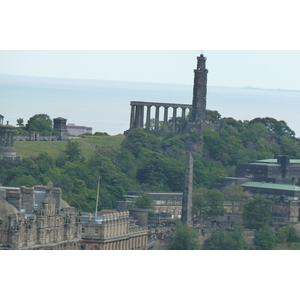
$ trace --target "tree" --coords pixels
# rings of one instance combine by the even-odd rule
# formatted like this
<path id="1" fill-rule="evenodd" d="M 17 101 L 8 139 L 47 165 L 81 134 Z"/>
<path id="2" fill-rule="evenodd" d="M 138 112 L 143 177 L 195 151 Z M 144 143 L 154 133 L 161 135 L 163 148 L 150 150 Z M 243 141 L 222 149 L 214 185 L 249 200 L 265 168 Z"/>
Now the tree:
<path id="1" fill-rule="evenodd" d="M 24 119 L 22 118 L 18 118 L 17 121 L 17 126 L 20 127 L 24 127 Z"/>
<path id="2" fill-rule="evenodd" d="M 178 220 L 176 222 L 176 229 L 174 233 L 172 235 L 169 245 L 169 250 L 199 250 L 200 248 L 199 236 L 196 230 L 192 228 Z"/>
<path id="3" fill-rule="evenodd" d="M 142 194 L 134 200 L 134 207 L 144 209 L 152 209 L 154 204 L 153 198 L 148 194 Z"/>
<path id="4" fill-rule="evenodd" d="M 255 229 L 257 230 L 265 226 L 272 225 L 272 218 L 271 218 L 273 203 L 271 200 L 268 200 L 263 197 L 259 196 L 260 197 L 255 197 L 254 200 L 245 205 L 242 216 L 244 222 L 244 226 L 249 229 Z"/>
<path id="5" fill-rule="evenodd" d="M 246 191 L 241 187 L 237 185 L 232 185 L 226 187 L 222 189 L 222 193 L 224 197 L 225 201 L 225 205 L 230 207 L 230 211 L 228 212 L 234 213 L 238 213 L 242 212 L 244 205 L 248 203 L 253 200 L 253 196 L 248 192 Z"/>
<path id="6" fill-rule="evenodd" d="M 224 198 L 221 192 L 222 191 L 216 190 L 218 189 L 209 190 L 205 188 L 200 188 L 196 190 L 195 190 L 193 194 L 193 204 L 192 211 L 193 209 L 193 214 L 197 216 L 197 217 L 215 215 L 219 215 L 223 209 Z"/>
<path id="7" fill-rule="evenodd" d="M 41 134 L 39 135 L 45 136 L 50 135 L 50 133 L 52 129 L 52 121 L 48 115 L 46 114 L 37 114 L 35 115 L 29 119 L 25 127 L 28 132 L 33 131 L 37 131 Z"/>
<path id="8" fill-rule="evenodd" d="M 147 149 L 153 151 L 158 151 L 160 147 L 160 143 L 158 138 L 154 135 L 146 132 L 145 130 L 141 128 L 137 128 L 137 129 L 130 130 L 121 144 L 121 146 L 128 150 L 136 157 L 139 155 L 142 149 Z"/>
<path id="9" fill-rule="evenodd" d="M 256 123 L 260 123 L 264 124 L 267 129 L 268 129 L 270 133 L 273 133 L 279 136 L 282 136 L 295 137 L 295 132 L 288 126 L 286 122 L 282 120 L 280 121 L 277 120 L 273 118 L 267 117 L 265 118 L 256 118 L 250 121 L 249 124 L 250 125 Z"/>
<path id="10" fill-rule="evenodd" d="M 277 243 L 281 244 L 288 243 L 298 242 L 299 238 L 298 239 L 297 233 L 294 227 L 290 226 L 286 226 L 279 228 L 276 233 Z"/>
<path id="11" fill-rule="evenodd" d="M 79 142 L 75 141 L 68 140 L 66 147 L 64 151 L 65 155 L 66 154 L 69 161 L 82 161 L 83 157 L 81 148 Z"/>
<path id="12" fill-rule="evenodd" d="M 221 115 L 218 111 L 214 110 L 215 111 L 210 110 L 206 110 L 206 119 L 207 121 L 216 122 L 220 120 L 221 116 Z"/>
<path id="13" fill-rule="evenodd" d="M 206 240 L 205 241 L 202 247 L 203 250 L 243 250 L 248 248 L 248 245 L 244 239 L 244 228 L 242 227 L 238 227 L 232 232 L 216 231 L 213 231 L 212 235 Z"/>
<path id="14" fill-rule="evenodd" d="M 262 226 L 257 233 L 254 240 L 254 244 L 263 250 L 271 250 L 276 244 L 276 236 L 274 231 L 270 226 L 264 225 L 266 226 Z"/>
<path id="15" fill-rule="evenodd" d="M 145 184 L 153 186 L 164 186 L 167 182 L 166 172 L 167 166 L 167 160 L 162 154 L 152 151 L 146 149 L 142 149 L 139 159 L 139 163 L 140 165 L 137 171 L 137 179 L 141 184 Z"/>

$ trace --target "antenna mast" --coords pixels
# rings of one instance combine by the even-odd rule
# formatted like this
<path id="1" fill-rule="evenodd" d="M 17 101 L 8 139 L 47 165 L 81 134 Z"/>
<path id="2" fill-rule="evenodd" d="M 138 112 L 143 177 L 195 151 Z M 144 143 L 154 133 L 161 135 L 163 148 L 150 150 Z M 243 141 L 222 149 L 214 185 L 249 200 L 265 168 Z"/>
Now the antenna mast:
<path id="1" fill-rule="evenodd" d="M 100 175 L 98 181 L 97 196 L 96 201 L 96 205 L 95 218 L 97 216 L 98 208 L 99 193 L 100 185 Z"/>

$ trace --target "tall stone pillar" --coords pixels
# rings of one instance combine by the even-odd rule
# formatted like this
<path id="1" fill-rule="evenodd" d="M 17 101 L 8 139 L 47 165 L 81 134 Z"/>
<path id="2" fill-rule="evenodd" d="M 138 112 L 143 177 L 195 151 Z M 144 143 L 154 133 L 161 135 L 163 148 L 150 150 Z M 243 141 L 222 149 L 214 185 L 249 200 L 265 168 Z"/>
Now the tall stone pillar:
<path id="1" fill-rule="evenodd" d="M 150 127 L 150 119 L 151 111 L 151 107 L 149 104 L 147 107 L 146 125 L 146 129 L 148 129 L 149 131 Z"/>
<path id="2" fill-rule="evenodd" d="M 186 108 L 182 108 L 182 120 L 184 121 L 185 120 L 186 112 Z"/>
<path id="3" fill-rule="evenodd" d="M 139 126 L 137 127 L 142 128 L 144 127 L 144 106 L 142 105 L 140 106 L 139 107 Z"/>
<path id="4" fill-rule="evenodd" d="M 185 181 L 183 197 L 182 206 L 182 217 L 181 219 L 183 224 L 192 225 L 192 201 L 193 173 L 193 161 L 192 152 L 189 150 L 187 151 L 186 160 Z"/>
<path id="5" fill-rule="evenodd" d="M 158 131 L 159 125 L 159 112 L 160 106 L 156 106 L 155 122 L 155 131 Z"/>
<path id="6" fill-rule="evenodd" d="M 176 131 L 176 125 L 177 111 L 177 107 L 173 107 L 173 119 L 172 130 L 175 131 Z"/>
<path id="7" fill-rule="evenodd" d="M 135 113 L 135 106 L 133 105 L 131 105 L 131 110 L 130 125 L 130 129 L 133 129 L 134 127 Z"/>
<path id="8" fill-rule="evenodd" d="M 168 108 L 170 107 L 166 106 L 164 108 L 164 124 L 167 125 L 168 121 Z"/>

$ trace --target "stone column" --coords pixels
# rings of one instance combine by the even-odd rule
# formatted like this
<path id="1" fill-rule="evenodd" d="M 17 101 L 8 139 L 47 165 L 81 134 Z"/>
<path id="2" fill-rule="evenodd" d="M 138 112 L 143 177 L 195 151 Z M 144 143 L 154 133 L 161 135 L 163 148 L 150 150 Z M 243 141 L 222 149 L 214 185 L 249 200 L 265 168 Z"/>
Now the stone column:
<path id="1" fill-rule="evenodd" d="M 142 105 L 140 106 L 139 107 L 139 123 L 138 127 L 141 128 L 145 127 L 144 126 L 144 106 Z"/>
<path id="2" fill-rule="evenodd" d="M 134 128 L 138 128 L 139 113 L 139 106 L 135 106 L 134 122 Z"/>
<path id="3" fill-rule="evenodd" d="M 135 106 L 133 105 L 131 105 L 131 112 L 130 125 L 130 129 L 133 129 L 134 127 L 134 125 L 135 121 L 134 123 L 135 117 Z"/>
<path id="4" fill-rule="evenodd" d="M 181 219 L 183 224 L 192 225 L 192 197 L 193 177 L 193 159 L 191 151 L 188 151 L 186 157 L 185 181 L 182 205 L 182 215 Z"/>
<path id="5" fill-rule="evenodd" d="M 184 122 L 186 113 L 186 108 L 182 108 L 182 119 Z"/>
<path id="6" fill-rule="evenodd" d="M 159 125 L 159 110 L 160 106 L 156 106 L 155 122 L 155 131 L 158 131 Z"/>
<path id="7" fill-rule="evenodd" d="M 164 109 L 165 110 L 164 113 L 164 124 L 167 125 L 168 121 L 168 108 L 170 107 L 165 106 Z"/>
<path id="8" fill-rule="evenodd" d="M 151 106 L 148 105 L 147 108 L 146 124 L 146 129 L 150 130 L 148 129 L 150 129 L 150 120 L 151 110 Z"/>
<path id="9" fill-rule="evenodd" d="M 172 130 L 175 131 L 176 131 L 176 125 L 177 111 L 177 107 L 173 107 L 173 119 Z"/>

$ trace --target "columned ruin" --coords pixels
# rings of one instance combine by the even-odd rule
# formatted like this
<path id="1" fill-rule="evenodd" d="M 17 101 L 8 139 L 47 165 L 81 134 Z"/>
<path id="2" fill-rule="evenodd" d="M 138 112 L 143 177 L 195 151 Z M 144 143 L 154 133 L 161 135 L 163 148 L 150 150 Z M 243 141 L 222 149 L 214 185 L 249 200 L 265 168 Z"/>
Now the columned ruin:
<path id="1" fill-rule="evenodd" d="M 202 53 L 197 59 L 197 67 L 194 71 L 194 75 L 193 98 L 192 105 L 168 103 L 141 102 L 135 101 L 131 102 L 131 106 L 130 129 L 140 128 L 153 129 L 158 132 L 160 119 L 160 108 L 164 107 L 163 124 L 167 125 L 169 121 L 168 116 L 168 109 L 173 107 L 172 122 L 172 131 L 189 132 L 195 131 L 201 133 L 202 133 L 208 128 L 214 131 L 219 131 L 219 126 L 218 122 L 210 122 L 206 120 L 206 110 L 207 88 L 207 79 L 208 71 L 206 68 L 206 58 Z M 150 124 L 151 116 L 151 107 L 155 107 L 155 111 L 154 124 Z M 144 107 L 147 107 L 146 122 L 144 125 Z M 186 119 L 187 107 L 191 115 L 189 120 Z M 180 118 L 177 117 L 178 109 L 182 109 Z"/>
<path id="2" fill-rule="evenodd" d="M 164 108 L 163 118 L 163 122 L 166 126 L 169 122 L 168 113 L 168 109 L 173 107 L 173 113 L 172 130 L 174 131 L 176 130 L 177 108 L 182 110 L 181 116 L 184 121 L 185 119 L 186 109 L 192 110 L 192 105 L 182 104 L 162 103 L 146 102 L 142 102 L 132 101 L 131 105 L 130 129 L 140 128 L 144 128 L 150 129 L 151 112 L 151 108 L 155 106 L 154 128 L 156 131 L 159 129 L 160 115 L 160 108 Z M 147 108 L 146 117 L 146 123 L 144 123 L 144 119 L 145 107 Z"/>

